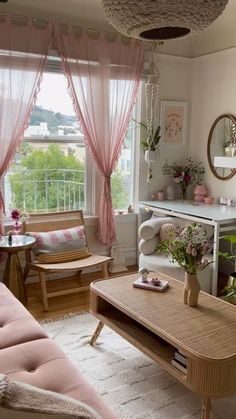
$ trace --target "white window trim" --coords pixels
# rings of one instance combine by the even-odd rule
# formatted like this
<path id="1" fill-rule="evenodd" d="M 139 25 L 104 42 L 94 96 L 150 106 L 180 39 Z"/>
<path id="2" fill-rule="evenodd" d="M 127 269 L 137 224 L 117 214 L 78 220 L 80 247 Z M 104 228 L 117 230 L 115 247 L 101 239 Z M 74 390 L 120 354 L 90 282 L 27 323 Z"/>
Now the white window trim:
<path id="1" fill-rule="evenodd" d="M 97 190 L 96 186 L 96 171 L 95 164 L 89 154 L 85 144 L 85 163 L 86 167 L 85 184 L 85 205 L 84 214 L 89 217 L 96 218 L 97 216 L 97 208 L 99 208 L 100 195 Z M 138 128 L 134 130 L 132 145 L 132 155 L 133 159 L 132 166 L 132 186 L 130 202 L 134 209 L 137 209 L 139 190 L 139 161 L 140 157 L 139 136 L 139 130 Z M 52 50 L 49 53 L 49 57 L 44 72 L 53 73 L 58 73 L 64 75 L 61 65 L 61 62 L 56 51 Z M 135 119 L 140 121 L 141 109 L 141 87 L 138 93 L 136 102 Z M 6 216 L 5 220 L 6 224 L 9 224 L 10 218 Z M 4 195 L 4 182 L 2 179 L 1 184 Z M 68 136 L 61 136 L 62 139 L 69 140 Z M 73 136 L 73 142 L 76 142 L 76 138 Z M 30 142 L 29 138 L 26 139 Z"/>

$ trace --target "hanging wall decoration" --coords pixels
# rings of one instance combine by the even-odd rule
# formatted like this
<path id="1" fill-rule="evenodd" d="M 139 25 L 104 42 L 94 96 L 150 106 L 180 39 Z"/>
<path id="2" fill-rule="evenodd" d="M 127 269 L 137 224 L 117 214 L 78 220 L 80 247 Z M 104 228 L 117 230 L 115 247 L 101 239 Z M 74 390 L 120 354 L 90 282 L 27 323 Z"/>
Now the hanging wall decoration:
<path id="1" fill-rule="evenodd" d="M 158 155 L 160 138 L 161 138 L 160 134 L 159 115 L 158 109 L 159 105 L 159 99 L 160 75 L 156 65 L 154 61 L 154 50 L 157 44 L 153 43 L 151 51 L 151 61 L 149 67 L 145 84 L 145 91 L 146 113 L 146 123 L 147 137 L 146 142 L 142 142 L 145 152 L 145 159 L 148 164 L 148 171 L 147 182 L 150 182 L 152 179 L 152 163 L 156 161 Z"/>

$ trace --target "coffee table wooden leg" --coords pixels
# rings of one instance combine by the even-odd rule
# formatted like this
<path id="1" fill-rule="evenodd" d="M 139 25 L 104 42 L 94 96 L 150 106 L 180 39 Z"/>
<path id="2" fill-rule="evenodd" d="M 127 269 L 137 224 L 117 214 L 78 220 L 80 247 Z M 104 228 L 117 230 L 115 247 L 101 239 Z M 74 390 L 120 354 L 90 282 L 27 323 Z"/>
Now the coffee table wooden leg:
<path id="1" fill-rule="evenodd" d="M 202 406 L 202 412 L 201 419 L 212 419 L 212 402 L 211 398 L 205 396 L 203 397 Z"/>
<path id="2" fill-rule="evenodd" d="M 90 342 L 91 346 L 92 344 L 93 346 L 96 341 L 104 325 L 105 324 L 101 321 L 99 321 L 99 322 L 91 339 Z"/>

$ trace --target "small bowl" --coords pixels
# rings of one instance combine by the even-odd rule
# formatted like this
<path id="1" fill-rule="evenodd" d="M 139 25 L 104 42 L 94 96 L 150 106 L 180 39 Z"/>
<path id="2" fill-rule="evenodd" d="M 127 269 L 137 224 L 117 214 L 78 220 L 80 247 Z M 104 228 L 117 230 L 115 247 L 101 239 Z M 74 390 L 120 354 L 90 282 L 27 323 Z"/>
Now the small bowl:
<path id="1" fill-rule="evenodd" d="M 205 203 L 209 205 L 213 204 L 215 200 L 215 198 L 211 196 L 208 196 L 204 198 Z"/>

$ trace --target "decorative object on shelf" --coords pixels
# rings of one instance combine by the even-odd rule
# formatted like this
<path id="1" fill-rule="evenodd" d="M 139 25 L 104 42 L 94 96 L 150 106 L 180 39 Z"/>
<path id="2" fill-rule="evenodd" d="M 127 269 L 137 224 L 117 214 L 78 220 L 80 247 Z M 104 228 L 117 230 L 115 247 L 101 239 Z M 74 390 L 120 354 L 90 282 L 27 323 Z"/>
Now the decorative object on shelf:
<path id="1" fill-rule="evenodd" d="M 165 198 L 165 192 L 163 190 L 159 190 L 157 193 L 157 198 L 159 201 L 163 201 Z"/>
<path id="2" fill-rule="evenodd" d="M 127 212 L 130 213 L 134 213 L 134 208 L 133 210 L 131 203 L 128 207 Z"/>
<path id="3" fill-rule="evenodd" d="M 118 31 L 126 36 L 146 40 L 165 40 L 179 38 L 195 33 L 204 29 L 210 25 L 224 10 L 229 0 L 202 1 L 196 0 L 176 0 L 172 1 L 154 0 L 136 0 L 132 1 L 122 0 L 103 0 L 103 4 L 104 12 L 108 20 Z"/>
<path id="4" fill-rule="evenodd" d="M 151 164 L 157 160 L 159 148 L 160 138 L 160 130 L 161 130 L 158 119 L 159 93 L 159 83 L 160 75 L 156 65 L 154 61 L 154 55 L 155 43 L 153 43 L 151 50 L 151 61 L 146 75 L 145 90 L 146 117 L 146 123 L 140 122 L 135 121 L 139 127 L 145 129 L 146 133 L 146 137 L 145 140 L 141 140 L 141 143 L 144 149 L 145 155 L 145 160 L 148 164 L 148 171 L 147 182 L 150 182 L 152 179 L 152 169 Z"/>
<path id="5" fill-rule="evenodd" d="M 110 264 L 109 265 L 109 269 L 108 267 L 109 272 L 114 273 L 118 272 L 127 271 L 128 270 L 125 263 L 125 258 L 123 252 L 122 246 L 117 242 L 111 248 L 111 257 L 113 258 Z"/>
<path id="6" fill-rule="evenodd" d="M 177 101 L 161 100 L 161 107 L 160 118 L 162 137 L 162 144 L 168 147 L 182 147 L 185 145 L 186 141 L 187 113 L 188 106 L 187 102 L 183 101 Z"/>
<path id="7" fill-rule="evenodd" d="M 233 199 L 232 199 L 228 197 L 221 197 L 220 200 L 220 204 L 223 205 L 230 206 L 234 206 L 234 202 Z"/>
<path id="8" fill-rule="evenodd" d="M 187 198 L 187 189 L 188 185 L 183 183 L 179 186 L 181 186 L 181 198 L 182 200 L 186 200 Z"/>
<path id="9" fill-rule="evenodd" d="M 212 205 L 214 203 L 215 199 L 215 198 L 211 196 L 208 196 L 204 198 L 204 202 L 208 205 Z"/>
<path id="10" fill-rule="evenodd" d="M 157 253 L 161 253 L 170 258 L 172 262 L 176 262 L 185 270 L 185 278 L 183 298 L 184 303 L 192 307 L 198 305 L 198 299 L 200 288 L 197 277 L 197 272 L 206 268 L 210 263 L 205 256 L 210 253 L 211 253 L 213 246 L 212 240 L 208 237 L 207 232 L 200 224 L 193 223 L 185 227 L 180 227 L 177 229 L 175 238 L 171 237 L 171 239 L 162 241 L 157 247 Z"/>
<path id="11" fill-rule="evenodd" d="M 186 163 L 182 165 L 178 164 L 174 162 L 170 167 L 166 161 L 165 165 L 162 168 L 162 174 L 170 174 L 174 182 L 179 184 L 181 188 L 181 198 L 186 200 L 187 194 L 187 190 L 189 185 L 195 185 L 201 183 L 205 170 L 201 162 L 195 164 L 190 156 L 189 158 L 186 158 Z"/>
<path id="12" fill-rule="evenodd" d="M 207 195 L 207 190 L 205 186 L 206 185 L 201 184 L 197 184 L 194 190 L 194 200 L 198 202 L 204 202 L 204 199 Z"/>
<path id="13" fill-rule="evenodd" d="M 166 189 L 166 194 L 167 200 L 174 200 L 174 190 L 172 186 L 170 184 Z"/>

